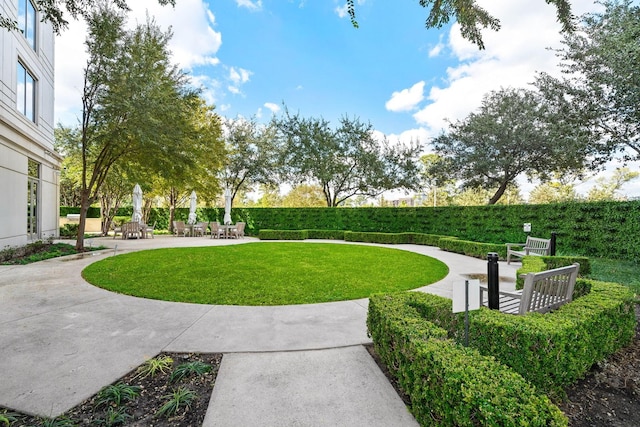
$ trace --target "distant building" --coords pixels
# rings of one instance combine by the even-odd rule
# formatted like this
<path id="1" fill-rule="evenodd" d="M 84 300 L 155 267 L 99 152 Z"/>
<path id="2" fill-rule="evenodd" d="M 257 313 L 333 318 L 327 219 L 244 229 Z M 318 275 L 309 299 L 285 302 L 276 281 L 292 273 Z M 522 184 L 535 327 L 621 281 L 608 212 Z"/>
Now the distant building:
<path id="1" fill-rule="evenodd" d="M 31 0 L 0 0 L 0 12 L 3 17 L 17 21 L 20 31 L 9 31 L 0 27 L 0 249 L 10 246 L 24 245 L 29 242 L 58 235 L 59 201 L 59 183 L 61 158 L 54 150 L 54 34 L 50 24 L 41 22 L 41 17 Z"/>

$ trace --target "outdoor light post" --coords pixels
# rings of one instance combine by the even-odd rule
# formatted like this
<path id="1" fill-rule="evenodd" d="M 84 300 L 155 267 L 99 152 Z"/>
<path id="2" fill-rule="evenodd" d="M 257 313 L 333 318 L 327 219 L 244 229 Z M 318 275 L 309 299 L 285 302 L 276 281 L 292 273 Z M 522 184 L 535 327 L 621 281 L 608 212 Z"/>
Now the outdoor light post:
<path id="1" fill-rule="evenodd" d="M 489 309 L 499 310 L 499 280 L 498 257 L 498 253 L 493 253 L 488 253 L 488 272 L 487 276 L 488 280 L 488 305 Z"/>

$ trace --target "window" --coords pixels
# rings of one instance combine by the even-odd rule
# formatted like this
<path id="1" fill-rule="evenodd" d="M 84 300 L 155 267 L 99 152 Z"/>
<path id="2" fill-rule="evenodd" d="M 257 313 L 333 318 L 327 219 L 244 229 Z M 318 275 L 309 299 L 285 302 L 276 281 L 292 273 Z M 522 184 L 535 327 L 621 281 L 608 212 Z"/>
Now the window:
<path id="1" fill-rule="evenodd" d="M 18 26 L 25 37 L 30 46 L 35 50 L 36 46 L 35 42 L 36 38 L 36 10 L 31 0 L 18 0 L 19 5 L 18 16 Z"/>
<path id="2" fill-rule="evenodd" d="M 29 71 L 18 61 L 17 70 L 17 109 L 29 119 L 35 122 L 35 85 L 36 81 Z"/>

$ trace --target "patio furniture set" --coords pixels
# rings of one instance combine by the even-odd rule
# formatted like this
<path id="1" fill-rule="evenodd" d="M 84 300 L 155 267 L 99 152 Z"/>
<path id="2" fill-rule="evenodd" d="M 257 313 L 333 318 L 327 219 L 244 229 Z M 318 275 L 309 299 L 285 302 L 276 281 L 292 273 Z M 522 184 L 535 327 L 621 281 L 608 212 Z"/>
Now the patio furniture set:
<path id="1" fill-rule="evenodd" d="M 142 222 L 137 222 L 134 221 L 125 223 L 120 226 L 115 226 L 115 224 L 112 224 L 113 233 L 114 240 L 119 233 L 122 239 L 138 238 L 154 238 L 154 232 L 155 224 L 150 226 Z"/>
<path id="2" fill-rule="evenodd" d="M 183 221 L 173 221 L 173 232 L 174 236 L 194 236 L 205 236 L 209 234 L 211 238 L 240 238 L 244 237 L 245 222 L 238 222 L 234 224 L 223 225 L 218 222 L 200 222 L 193 224 L 187 224 Z"/>

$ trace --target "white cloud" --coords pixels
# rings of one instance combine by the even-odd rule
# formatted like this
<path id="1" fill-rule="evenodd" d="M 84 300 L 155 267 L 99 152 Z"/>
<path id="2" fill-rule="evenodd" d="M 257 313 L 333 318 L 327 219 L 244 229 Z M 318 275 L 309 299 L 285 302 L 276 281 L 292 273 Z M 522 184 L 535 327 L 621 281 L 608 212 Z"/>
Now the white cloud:
<path id="1" fill-rule="evenodd" d="M 240 7 L 244 7 L 248 9 L 253 11 L 257 11 L 262 9 L 262 0 L 253 1 L 249 0 L 236 0 L 236 4 Z"/>
<path id="2" fill-rule="evenodd" d="M 482 33 L 486 48 L 482 51 L 461 37 L 458 23 L 453 26 L 446 41 L 447 46 L 460 63 L 448 69 L 446 81 L 427 88 L 429 104 L 413 115 L 417 123 L 426 127 L 434 134 L 447 127 L 446 118 L 453 121 L 463 118 L 479 107 L 483 95 L 491 91 L 510 86 L 517 87 L 525 87 L 532 82 L 537 71 L 557 73 L 557 59 L 549 47 L 559 47 L 561 39 L 560 26 L 556 21 L 556 8 L 552 5 L 541 5 L 539 0 L 524 0 L 517 2 L 506 0 L 480 0 L 479 4 L 501 20 L 502 28 L 497 32 L 486 30 Z M 594 8 L 592 0 L 575 0 L 572 4 L 574 14 L 581 14 Z"/>
<path id="3" fill-rule="evenodd" d="M 229 77 L 232 82 L 236 84 L 243 84 L 249 81 L 250 77 L 252 73 L 249 71 L 242 68 L 230 67 Z"/>
<path id="4" fill-rule="evenodd" d="M 335 9 L 336 14 L 341 18 L 345 18 L 348 14 L 348 9 L 346 4 L 342 5 L 344 6 L 337 6 Z"/>
<path id="5" fill-rule="evenodd" d="M 264 104 L 264 108 L 265 107 L 270 110 L 273 114 L 276 114 L 280 111 L 281 107 L 277 104 L 268 102 Z"/>
<path id="6" fill-rule="evenodd" d="M 424 89 L 425 83 L 424 81 L 420 81 L 408 89 L 404 89 L 398 92 L 393 92 L 390 99 L 386 102 L 385 106 L 387 110 L 395 112 L 414 110 L 417 106 L 424 98 Z"/>

